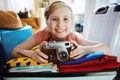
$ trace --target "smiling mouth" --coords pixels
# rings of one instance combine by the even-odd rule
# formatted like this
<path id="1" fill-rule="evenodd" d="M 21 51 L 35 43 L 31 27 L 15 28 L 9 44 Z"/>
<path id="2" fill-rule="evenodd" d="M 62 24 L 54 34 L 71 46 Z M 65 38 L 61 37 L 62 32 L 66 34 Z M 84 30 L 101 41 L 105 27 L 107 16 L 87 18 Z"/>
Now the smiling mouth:
<path id="1" fill-rule="evenodd" d="M 57 28 L 56 32 L 58 33 L 62 33 L 66 31 L 61 29 L 58 30 Z"/>

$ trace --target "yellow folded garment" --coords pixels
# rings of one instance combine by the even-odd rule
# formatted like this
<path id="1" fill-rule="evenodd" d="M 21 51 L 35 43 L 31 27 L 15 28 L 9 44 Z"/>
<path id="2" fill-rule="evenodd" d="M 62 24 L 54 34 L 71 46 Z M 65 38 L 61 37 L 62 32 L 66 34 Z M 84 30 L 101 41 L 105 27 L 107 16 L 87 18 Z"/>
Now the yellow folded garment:
<path id="1" fill-rule="evenodd" d="M 7 61 L 6 66 L 8 68 L 16 67 L 27 66 L 46 66 L 53 65 L 53 63 L 52 62 L 46 63 L 39 63 L 35 61 L 30 58 L 17 58 Z"/>

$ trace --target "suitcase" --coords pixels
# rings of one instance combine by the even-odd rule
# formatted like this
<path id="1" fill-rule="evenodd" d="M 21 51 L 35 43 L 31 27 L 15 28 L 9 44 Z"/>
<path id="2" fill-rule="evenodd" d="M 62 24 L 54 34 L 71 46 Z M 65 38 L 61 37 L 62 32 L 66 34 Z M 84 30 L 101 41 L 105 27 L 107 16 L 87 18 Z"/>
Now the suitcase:
<path id="1" fill-rule="evenodd" d="M 91 72 L 82 72 L 78 73 L 80 72 L 74 73 L 66 73 L 52 72 L 35 72 L 37 73 L 31 72 L 22 73 L 10 72 L 12 73 L 6 72 L 4 71 L 2 75 L 3 75 L 4 80 L 78 80 L 76 79 L 81 80 L 97 80 L 95 79 L 100 80 L 113 80 L 113 79 L 115 80 L 119 80 L 116 75 L 116 69 L 112 70 L 101 71 L 97 71 L 93 72 L 95 71 Z"/>
<path id="2" fill-rule="evenodd" d="M 2 71 L 1 75 L 3 76 L 4 80 L 41 80 L 39 79 L 44 80 L 66 80 L 64 79 L 69 80 L 74 80 L 78 79 L 81 80 L 79 79 L 84 80 L 102 80 L 100 79 L 105 80 L 119 80 L 118 77 L 120 74 L 119 69 L 116 68 L 118 67 L 104 69 L 104 70 L 99 69 L 95 70 L 88 71 L 74 72 L 60 72 L 60 70 L 59 70 L 60 68 L 56 69 L 52 67 L 53 65 L 54 64 L 50 64 L 42 65 L 41 63 L 41 66 L 34 66 L 32 65 L 33 63 L 31 62 L 31 66 L 23 66 L 27 63 L 30 62 L 31 58 L 30 60 L 25 58 L 19 58 L 19 60 L 17 59 L 14 60 L 13 58 L 12 62 L 14 63 L 10 64 L 11 61 L 8 62 L 2 70 L 1 73 Z M 19 67 L 17 64 L 17 67 L 15 67 L 18 62 L 20 63 L 19 61 L 23 61 L 22 59 L 26 60 L 25 61 L 25 63 L 21 63 L 21 65 Z M 118 73 L 118 74 L 115 73 L 119 72 Z M 101 59 L 100 57 L 99 59 Z M 11 69 L 10 67 L 11 65 Z"/>

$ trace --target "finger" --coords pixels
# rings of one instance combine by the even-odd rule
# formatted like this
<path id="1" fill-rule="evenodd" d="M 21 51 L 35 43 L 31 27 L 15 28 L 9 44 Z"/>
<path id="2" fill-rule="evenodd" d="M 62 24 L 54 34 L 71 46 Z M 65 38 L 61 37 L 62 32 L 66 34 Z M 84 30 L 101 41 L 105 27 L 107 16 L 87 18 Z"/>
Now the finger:
<path id="1" fill-rule="evenodd" d="M 48 63 L 48 61 L 44 59 L 40 56 L 39 57 L 38 53 L 35 52 L 33 56 L 32 57 L 36 62 L 43 63 Z"/>
<path id="2" fill-rule="evenodd" d="M 72 40 L 70 40 L 71 44 L 71 50 L 73 50 L 78 47 L 76 46 L 80 46 L 79 45 L 76 41 Z"/>
<path id="3" fill-rule="evenodd" d="M 72 45 L 71 48 L 71 50 L 74 50 L 76 47 Z"/>
<path id="4" fill-rule="evenodd" d="M 77 48 L 71 51 L 70 53 L 70 57 L 73 57 L 80 54 L 84 52 L 83 50 L 78 47 Z"/>
<path id="5" fill-rule="evenodd" d="M 35 51 L 37 54 L 38 55 L 46 59 L 48 59 L 48 56 L 42 52 L 38 49 L 35 50 Z"/>
<path id="6" fill-rule="evenodd" d="M 36 54 L 35 60 L 40 63 L 48 63 L 48 60 L 46 60 L 41 57 L 37 55 Z"/>
<path id="7" fill-rule="evenodd" d="M 84 56 L 84 54 L 80 54 L 76 56 L 75 55 L 74 59 L 78 59 Z"/>
<path id="8" fill-rule="evenodd" d="M 72 40 L 70 40 L 71 44 L 73 44 L 75 46 L 79 46 L 79 45 L 76 41 Z"/>
<path id="9" fill-rule="evenodd" d="M 41 50 L 44 45 L 47 44 L 47 41 L 42 41 L 39 47 L 40 49 Z"/>

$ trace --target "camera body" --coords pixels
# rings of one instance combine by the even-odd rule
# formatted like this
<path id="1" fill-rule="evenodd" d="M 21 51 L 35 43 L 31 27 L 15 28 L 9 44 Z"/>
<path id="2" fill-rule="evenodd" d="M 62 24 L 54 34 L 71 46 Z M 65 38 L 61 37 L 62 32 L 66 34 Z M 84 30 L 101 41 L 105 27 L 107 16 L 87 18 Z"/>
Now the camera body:
<path id="1" fill-rule="evenodd" d="M 54 41 L 52 42 L 50 42 L 43 46 L 42 51 L 44 53 L 48 55 L 48 61 L 51 62 L 51 61 L 54 62 L 59 62 L 57 61 L 61 62 L 66 61 L 70 59 L 70 53 L 69 53 L 71 50 L 71 45 L 69 41 L 58 42 Z"/>

